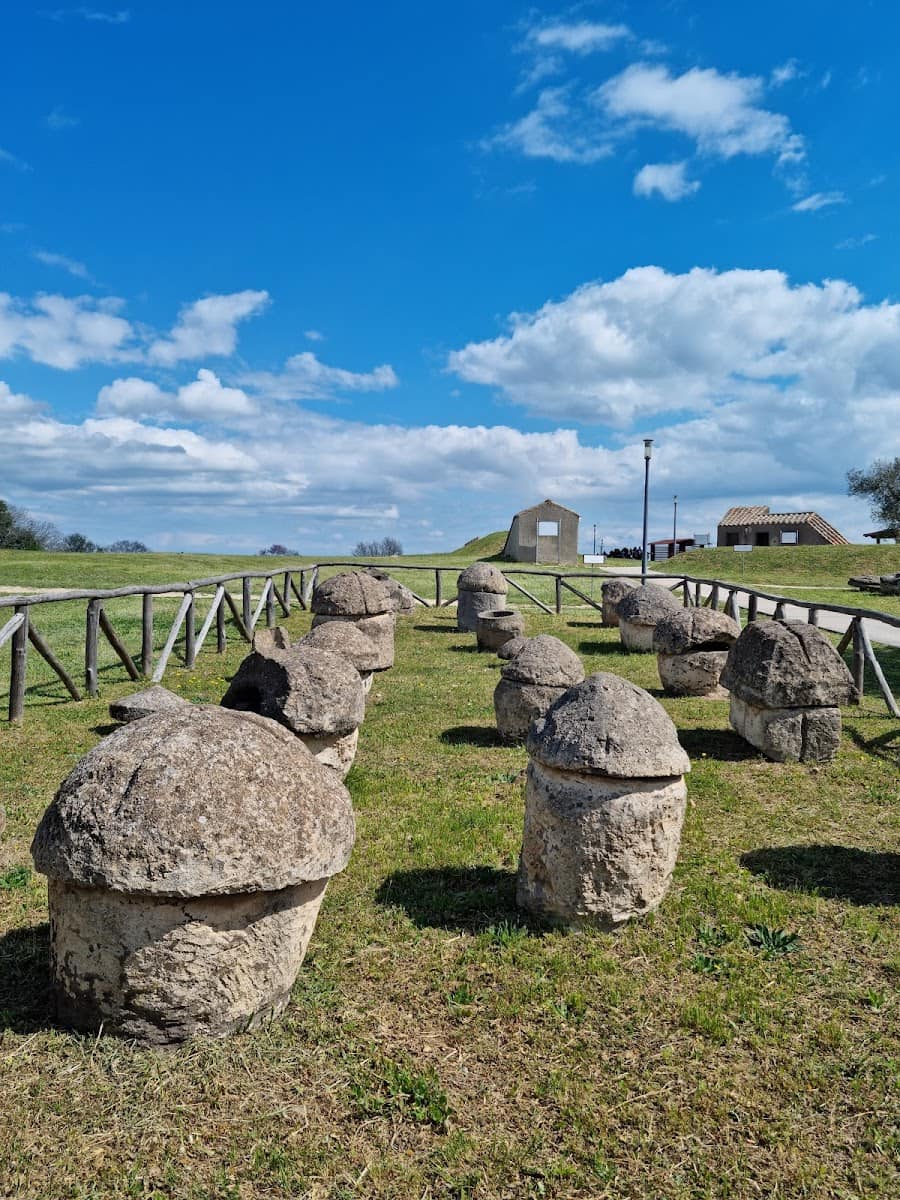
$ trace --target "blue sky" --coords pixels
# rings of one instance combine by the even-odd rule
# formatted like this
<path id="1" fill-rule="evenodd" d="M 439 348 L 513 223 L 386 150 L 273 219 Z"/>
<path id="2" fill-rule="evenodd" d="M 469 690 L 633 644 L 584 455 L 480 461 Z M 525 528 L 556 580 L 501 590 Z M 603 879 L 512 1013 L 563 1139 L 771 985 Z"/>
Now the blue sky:
<path id="1" fill-rule="evenodd" d="M 515 510 L 551 494 L 613 543 L 639 539 L 643 436 L 654 436 L 651 534 L 665 536 L 676 491 L 683 530 L 708 531 L 732 502 L 818 509 L 853 539 L 872 526 L 865 505 L 845 497 L 845 470 L 900 451 L 900 303 L 896 282 L 898 193 L 897 5 L 826 3 L 584 3 L 567 7 L 475 2 L 250 6 L 225 0 L 78 4 L 7 4 L 0 19 L 0 264 L 0 495 L 100 542 L 138 536 L 156 548 L 252 551 L 275 540 L 312 553 L 349 550 L 358 539 L 394 534 L 409 551 L 444 550 L 507 522 Z"/>

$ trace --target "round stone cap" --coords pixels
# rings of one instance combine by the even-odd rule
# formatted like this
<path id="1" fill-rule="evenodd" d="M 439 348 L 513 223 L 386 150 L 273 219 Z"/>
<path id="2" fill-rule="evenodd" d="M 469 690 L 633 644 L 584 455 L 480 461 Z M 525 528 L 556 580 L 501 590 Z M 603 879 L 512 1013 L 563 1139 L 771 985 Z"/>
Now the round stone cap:
<path id="1" fill-rule="evenodd" d="M 728 650 L 740 635 L 741 631 L 739 624 L 725 613 L 705 608 L 685 608 L 681 607 L 662 617 L 654 627 L 653 638 L 653 648 L 658 653 L 672 655 L 701 650 Z"/>
<path id="2" fill-rule="evenodd" d="M 570 687 L 584 679 L 584 667 L 578 655 L 559 639 L 551 635 L 541 634 L 528 640 L 519 653 L 501 668 L 501 676 L 509 681 L 550 686 Z"/>
<path id="3" fill-rule="evenodd" d="M 380 668 L 380 659 L 377 647 L 357 626 L 348 621 L 330 621 L 316 626 L 294 645 L 299 647 L 328 651 L 342 656 L 348 660 L 358 672 L 370 672 Z"/>
<path id="4" fill-rule="evenodd" d="M 683 775 L 690 770 L 690 762 L 678 739 L 674 724 L 662 706 L 643 689 L 615 674 L 600 671 L 565 692 L 550 706 L 545 717 L 533 721 L 527 740 L 528 753 L 548 767 L 566 771 L 623 778 L 669 778 Z"/>
<path id="5" fill-rule="evenodd" d="M 221 702 L 224 708 L 254 712 L 277 721 L 298 735 L 344 735 L 359 727 L 365 716 L 365 695 L 358 670 L 341 654 L 312 647 L 297 645 L 286 651 L 274 650 L 265 655 L 251 653 L 242 662 Z"/>
<path id="6" fill-rule="evenodd" d="M 504 643 L 497 651 L 497 657 L 504 660 L 509 660 L 515 657 L 525 646 L 530 639 L 524 636 L 515 636 Z"/>
<path id="7" fill-rule="evenodd" d="M 604 581 L 601 585 L 601 597 L 613 604 L 618 603 L 628 592 L 632 591 L 639 585 L 636 581 L 626 578 L 612 578 Z"/>
<path id="8" fill-rule="evenodd" d="M 458 590 L 492 593 L 504 596 L 508 591 L 508 583 L 500 570 L 490 564 L 482 562 L 475 562 L 461 572 L 457 580 Z"/>
<path id="9" fill-rule="evenodd" d="M 154 712 L 183 707 L 189 702 L 161 685 L 151 685 L 151 686 L 114 701 L 109 706 L 109 713 L 114 720 L 125 723 L 140 719 Z"/>
<path id="10" fill-rule="evenodd" d="M 660 585 L 646 584 L 629 590 L 619 602 L 617 610 L 620 620 L 624 620 L 636 625 L 654 625 L 663 616 L 679 607 L 679 602 L 670 591 Z"/>
<path id="11" fill-rule="evenodd" d="M 41 820 L 31 848 L 36 869 L 50 877 L 92 887 L 157 896 L 188 897 L 274 890 L 331 876 L 345 867 L 356 835 L 351 798 L 335 772 L 319 763 L 301 742 L 278 724 L 212 706 L 193 706 L 154 714 L 114 732 L 86 754 L 63 783 Z"/>
<path id="12" fill-rule="evenodd" d="M 325 580 L 317 585 L 313 592 L 310 608 L 314 614 L 354 617 L 380 614 L 394 611 L 394 602 L 388 590 L 382 582 L 367 572 L 344 572 Z"/>
<path id="13" fill-rule="evenodd" d="M 380 582 L 386 589 L 392 601 L 394 611 L 399 615 L 406 615 L 414 611 L 416 602 L 413 593 L 410 589 L 381 568 L 371 567 L 366 571 Z"/>
<path id="14" fill-rule="evenodd" d="M 744 701 L 766 708 L 797 707 L 828 707 L 851 703 L 859 697 L 848 668 L 832 644 L 818 629 L 803 622 L 764 620 L 749 623 L 730 649 L 720 683 Z"/>

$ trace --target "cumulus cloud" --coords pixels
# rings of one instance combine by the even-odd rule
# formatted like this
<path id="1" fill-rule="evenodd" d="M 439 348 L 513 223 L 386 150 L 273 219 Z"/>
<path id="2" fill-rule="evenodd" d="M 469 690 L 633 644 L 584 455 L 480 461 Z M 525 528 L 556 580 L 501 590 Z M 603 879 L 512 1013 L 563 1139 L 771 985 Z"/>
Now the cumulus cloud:
<path id="1" fill-rule="evenodd" d="M 586 115 L 583 109 L 570 103 L 568 88 L 556 87 L 542 90 L 532 111 L 517 121 L 507 124 L 481 143 L 484 149 L 508 149 L 532 158 L 545 158 L 562 163 L 589 164 L 609 156 L 613 150 L 612 142 L 605 138 L 601 128 Z"/>
<path id="2" fill-rule="evenodd" d="M 236 347 L 238 323 L 263 311 L 269 301 L 268 292 L 247 290 L 234 294 L 209 296 L 185 306 L 169 335 L 151 342 L 147 351 L 148 361 L 162 365 L 171 365 L 183 360 L 216 355 L 231 355 Z"/>
<path id="3" fill-rule="evenodd" d="M 773 68 L 770 77 L 770 82 L 773 87 L 781 87 L 797 78 L 801 77 L 806 74 L 794 57 Z"/>
<path id="4" fill-rule="evenodd" d="M 99 413 L 113 413 L 157 420 L 166 419 L 180 419 L 206 422 L 250 415 L 257 411 L 257 405 L 241 389 L 224 386 L 216 375 L 209 369 L 199 369 L 196 380 L 179 388 L 176 393 L 167 393 L 154 382 L 135 377 L 117 379 L 99 391 L 97 407 Z"/>
<path id="5" fill-rule="evenodd" d="M 5 421 L 28 414 L 35 414 L 40 407 L 27 395 L 14 393 L 6 382 L 0 381 L 0 419 Z"/>
<path id="6" fill-rule="evenodd" d="M 588 21 L 563 22 L 551 21 L 532 27 L 529 31 L 528 40 L 541 49 L 563 50 L 579 55 L 608 50 L 616 44 L 633 36 L 629 27 L 623 24 L 612 24 Z"/>
<path id="7" fill-rule="evenodd" d="M 699 181 L 688 179 L 686 175 L 687 165 L 685 161 L 671 163 L 646 164 L 635 175 L 633 190 L 636 195 L 648 197 L 658 192 L 665 200 L 674 202 L 696 193 L 701 186 Z"/>
<path id="8" fill-rule="evenodd" d="M 698 412 L 741 398 L 777 405 L 833 404 L 835 428 L 845 423 L 844 409 L 865 404 L 879 405 L 900 398 L 900 304 L 865 305 L 857 289 L 840 280 L 794 287 L 780 271 L 740 270 L 720 272 L 698 268 L 679 276 L 654 267 L 632 269 L 613 281 L 587 284 L 561 301 L 548 303 L 534 313 L 512 314 L 509 332 L 495 339 L 472 343 L 449 355 L 449 369 L 467 381 L 492 386 L 508 400 L 544 416 L 627 427 L 648 414 Z"/>
<path id="9" fill-rule="evenodd" d="M 0 359 L 22 352 L 36 362 L 66 370 L 74 369 L 88 362 L 116 362 L 137 353 L 131 323 L 118 315 L 122 302 L 112 299 L 100 300 L 87 296 L 69 298 L 58 295 L 39 294 L 31 301 L 22 301 L 0 292 Z"/>
<path id="10" fill-rule="evenodd" d="M 325 336 L 321 331 L 314 329 L 309 329 L 304 331 L 304 337 L 308 340 L 315 342 L 320 342 L 325 340 Z"/>
<path id="11" fill-rule="evenodd" d="M 359 373 L 323 364 L 313 352 L 305 351 L 289 358 L 281 372 L 250 372 L 242 376 L 240 383 L 274 400 L 328 399 L 338 394 L 349 392 L 383 391 L 398 386 L 399 380 L 393 368 L 386 364 L 376 366 L 372 371 Z"/>
<path id="12" fill-rule="evenodd" d="M 845 204 L 847 199 L 844 193 L 839 191 L 813 193 L 807 196 L 792 205 L 792 211 L 800 213 L 815 212 L 827 207 Z"/>
<path id="13" fill-rule="evenodd" d="M 804 157 L 803 138 L 792 132 L 787 116 L 763 108 L 760 103 L 764 92 L 764 82 L 760 78 L 721 73 L 714 69 L 693 68 L 678 76 L 673 76 L 665 65 L 637 63 L 603 84 L 594 94 L 594 101 L 612 121 L 673 131 L 693 138 L 700 153 L 728 159 L 737 155 L 774 154 L 781 163 L 797 162 Z"/>
<path id="14" fill-rule="evenodd" d="M 77 127 L 81 124 L 81 120 L 65 112 L 62 108 L 57 106 L 44 118 L 44 125 L 49 129 L 55 132 Z"/>
<path id="15" fill-rule="evenodd" d="M 871 233 L 867 233 L 859 236 L 846 238 L 836 243 L 835 248 L 839 250 L 850 250 L 859 248 L 872 242 L 878 239 L 878 235 Z"/>

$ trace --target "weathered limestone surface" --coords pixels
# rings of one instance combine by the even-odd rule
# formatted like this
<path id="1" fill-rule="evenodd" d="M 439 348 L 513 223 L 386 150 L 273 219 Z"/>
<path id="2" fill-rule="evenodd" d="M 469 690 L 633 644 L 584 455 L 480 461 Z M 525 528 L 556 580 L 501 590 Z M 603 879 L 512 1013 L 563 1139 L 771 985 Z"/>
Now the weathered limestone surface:
<path id="1" fill-rule="evenodd" d="M 801 761 L 822 762 L 832 760 L 839 747 L 842 727 L 840 709 L 836 707 L 789 707 L 769 708 L 755 705 L 732 693 L 730 701 L 730 723 L 737 733 L 773 761 Z"/>
<path id="2" fill-rule="evenodd" d="M 124 726 L 85 755 L 61 786 L 37 830 L 32 847 L 36 869 L 49 876 L 52 973 L 60 1017 L 79 1028 L 103 1030 L 161 1045 L 195 1035 L 220 1036 L 258 1024 L 283 1009 L 304 955 L 328 878 L 346 866 L 355 836 L 352 803 L 335 772 L 325 769 L 288 730 L 260 716 L 191 705 Z"/>
<path id="3" fill-rule="evenodd" d="M 663 617 L 679 608 L 679 603 L 671 592 L 659 585 L 647 584 L 632 589 L 620 600 L 617 611 L 621 642 L 629 651 L 646 652 L 653 650 L 653 629 Z"/>
<path id="4" fill-rule="evenodd" d="M 252 640 L 252 649 L 259 654 L 267 654 L 275 650 L 288 650 L 291 644 L 289 632 L 283 627 L 277 626 L 272 629 L 259 629 L 254 632 Z"/>
<path id="5" fill-rule="evenodd" d="M 524 739 L 533 720 L 547 712 L 548 708 L 564 691 L 584 679 L 584 669 L 580 658 L 560 640 L 550 635 L 543 634 L 528 640 L 519 653 L 505 663 L 501 670 L 501 678 L 494 692 L 494 706 L 498 732 L 505 741 L 518 741 Z"/>
<path id="6" fill-rule="evenodd" d="M 335 752 L 343 765 L 343 774 L 349 769 L 356 744 L 355 734 L 365 715 L 365 694 L 359 673 L 349 660 L 339 654 L 298 644 L 287 651 L 273 651 L 267 655 L 252 653 L 243 660 L 221 702 L 223 707 L 257 714 L 277 721 L 303 740 L 326 765 L 335 766 Z M 333 749 L 336 739 L 343 739 L 338 752 Z"/>
<path id="7" fill-rule="evenodd" d="M 501 606 L 502 602 L 498 597 L 505 597 L 508 591 L 508 583 L 500 571 L 489 563 L 476 562 L 460 573 L 457 582 L 457 629 L 464 631 L 475 632 L 477 623 L 477 617 L 480 612 L 492 610 Z"/>
<path id="8" fill-rule="evenodd" d="M 363 634 L 374 648 L 376 653 L 374 671 L 384 671 L 393 667 L 395 651 L 394 635 L 395 631 L 395 616 L 392 611 L 371 616 L 351 618 L 325 614 L 318 614 L 313 617 L 312 629 L 317 630 L 331 624 L 343 623 L 352 625 Z"/>
<path id="9" fill-rule="evenodd" d="M 478 650 L 496 652 L 507 642 L 514 638 L 523 636 L 525 625 L 524 618 L 519 610 L 499 608 L 480 612 L 476 620 L 476 636 Z"/>
<path id="10" fill-rule="evenodd" d="M 397 616 L 405 616 L 410 614 L 415 610 L 416 602 L 412 591 L 385 571 L 376 567 L 370 567 L 366 571 L 383 584 L 388 592 L 392 602 L 394 611 Z"/>
<path id="11" fill-rule="evenodd" d="M 373 643 L 377 652 L 377 665 L 371 669 L 379 671 L 390 669 L 394 661 L 394 631 L 395 623 L 394 602 L 389 591 L 382 582 L 367 572 L 348 572 L 331 577 L 317 586 L 312 595 L 313 628 L 338 620 L 350 621 Z"/>
<path id="12" fill-rule="evenodd" d="M 127 723 L 137 720 L 152 713 L 189 706 L 189 702 L 162 686 L 153 684 L 152 686 L 114 701 L 109 706 L 110 716 L 116 721 Z"/>
<path id="13" fill-rule="evenodd" d="M 669 694 L 714 697 L 724 697 L 728 693 L 719 683 L 729 650 L 741 632 L 739 624 L 724 613 L 702 608 L 679 608 L 660 619 L 653 630 L 653 647 L 658 656 L 658 670 L 664 690 Z"/>
<path id="14" fill-rule="evenodd" d="M 543 717 L 532 723 L 527 742 L 530 758 L 526 779 L 524 834 L 517 884 L 517 901 L 523 908 L 552 921 L 573 925 L 589 924 L 611 929 L 658 906 L 667 891 L 676 861 L 686 802 L 686 789 L 682 775 L 690 766 L 666 711 L 646 692 L 618 676 L 599 672 L 564 692 Z"/>
<path id="15" fill-rule="evenodd" d="M 497 651 L 497 656 L 503 660 L 509 660 L 516 656 L 524 647 L 529 639 L 521 635 L 512 638 L 499 647 Z"/>
<path id="16" fill-rule="evenodd" d="M 377 646 L 352 622 L 340 620 L 331 620 L 315 627 L 295 644 L 300 647 L 308 647 L 340 654 L 350 662 L 358 672 L 363 682 L 364 689 L 367 693 L 371 688 L 373 671 L 376 669 L 381 657 Z"/>
<path id="17" fill-rule="evenodd" d="M 628 592 L 638 585 L 637 581 L 625 578 L 613 578 L 603 582 L 601 586 L 602 608 L 602 625 L 610 627 L 615 627 L 619 625 L 618 605 Z"/>
<path id="18" fill-rule="evenodd" d="M 722 678 L 723 686 L 750 703 L 769 708 L 790 707 L 825 707 L 851 703 L 858 699 L 858 694 L 846 665 L 830 642 L 819 629 L 802 622 L 767 620 L 749 623 L 731 649 Z"/>

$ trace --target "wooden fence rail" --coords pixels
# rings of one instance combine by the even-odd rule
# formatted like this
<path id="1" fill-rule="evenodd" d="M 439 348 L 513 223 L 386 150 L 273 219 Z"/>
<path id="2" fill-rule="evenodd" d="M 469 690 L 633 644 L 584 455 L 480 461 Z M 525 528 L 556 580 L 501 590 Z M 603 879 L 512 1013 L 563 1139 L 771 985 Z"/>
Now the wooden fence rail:
<path id="1" fill-rule="evenodd" d="M 99 647 L 102 634 L 131 678 L 161 682 L 181 637 L 184 665 L 191 668 L 215 624 L 217 654 L 226 650 L 226 609 L 240 637 L 249 643 L 263 615 L 269 629 L 276 623 L 276 608 L 289 617 L 293 599 L 306 611 L 322 569 L 384 567 L 355 560 L 338 560 L 278 568 L 281 587 L 275 582 L 276 571 L 248 571 L 185 582 L 92 590 L 69 590 L 0 597 L 0 648 L 10 642 L 9 721 L 20 722 L 24 717 L 28 647 L 29 643 L 60 680 L 73 700 L 81 700 L 82 693 L 35 624 L 33 610 L 47 604 L 86 601 L 84 651 L 85 692 L 91 697 L 99 694 Z M 744 608 L 749 622 L 758 619 L 761 602 L 774 607 L 774 617 L 783 617 L 786 604 L 804 611 L 807 622 L 819 626 L 822 614 L 835 613 L 851 618 L 838 647 L 840 654 L 851 648 L 851 671 L 861 692 L 868 666 L 892 716 L 900 719 L 900 710 L 873 649 L 866 621 L 900 629 L 900 617 L 870 609 L 783 597 L 733 582 L 659 573 L 652 580 L 681 593 L 684 605 L 718 609 L 724 598 L 723 610 L 738 621 Z M 603 605 L 572 581 L 597 581 L 595 573 L 509 567 L 502 570 L 510 586 L 545 613 L 563 613 L 564 592 L 572 593 L 579 602 L 599 610 Z M 106 600 L 141 597 L 141 653 L 133 657 L 104 609 Z M 443 575 L 460 573 L 460 566 L 407 563 L 388 564 L 392 575 L 410 571 L 434 573 L 434 599 L 412 593 L 422 606 L 446 607 L 456 602 L 456 595 L 447 596 Z M 180 596 L 179 606 L 154 667 L 155 597 Z M 553 603 L 546 603 L 519 579 L 543 579 L 552 589 Z M 197 632 L 197 600 L 214 588 L 211 603 Z M 253 582 L 264 581 L 253 606 Z M 640 580 L 639 571 L 615 574 Z M 12 609 L 12 615 L 2 624 L 4 609 Z M 239 584 L 240 600 L 234 598 Z"/>

